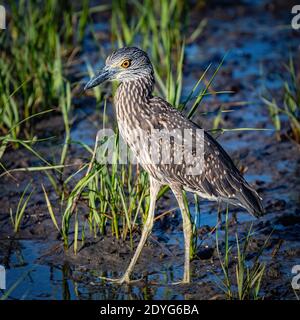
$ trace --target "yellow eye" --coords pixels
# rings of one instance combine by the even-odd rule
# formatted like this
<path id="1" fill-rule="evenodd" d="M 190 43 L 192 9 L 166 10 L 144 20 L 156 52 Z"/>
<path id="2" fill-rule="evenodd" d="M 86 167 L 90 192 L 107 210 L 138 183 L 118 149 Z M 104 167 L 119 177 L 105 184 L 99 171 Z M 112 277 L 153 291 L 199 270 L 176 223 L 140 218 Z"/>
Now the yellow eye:
<path id="1" fill-rule="evenodd" d="M 129 60 L 124 60 L 121 65 L 121 67 L 126 68 L 127 68 L 131 65 L 131 61 Z"/>

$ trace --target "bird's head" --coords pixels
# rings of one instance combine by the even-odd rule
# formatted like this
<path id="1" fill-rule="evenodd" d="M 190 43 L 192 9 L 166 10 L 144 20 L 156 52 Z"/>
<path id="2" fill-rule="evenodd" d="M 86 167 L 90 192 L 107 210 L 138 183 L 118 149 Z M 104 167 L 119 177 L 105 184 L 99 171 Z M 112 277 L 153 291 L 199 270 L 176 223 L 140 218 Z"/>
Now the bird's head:
<path id="1" fill-rule="evenodd" d="M 153 78 L 153 68 L 149 58 L 147 54 L 142 50 L 138 48 L 134 47 L 124 47 L 115 51 L 107 57 L 105 65 L 97 74 L 95 77 L 94 77 L 85 85 L 84 90 L 92 88 L 106 81 L 110 81 L 117 80 L 121 82 L 132 81 L 138 80 L 140 78 Z"/>

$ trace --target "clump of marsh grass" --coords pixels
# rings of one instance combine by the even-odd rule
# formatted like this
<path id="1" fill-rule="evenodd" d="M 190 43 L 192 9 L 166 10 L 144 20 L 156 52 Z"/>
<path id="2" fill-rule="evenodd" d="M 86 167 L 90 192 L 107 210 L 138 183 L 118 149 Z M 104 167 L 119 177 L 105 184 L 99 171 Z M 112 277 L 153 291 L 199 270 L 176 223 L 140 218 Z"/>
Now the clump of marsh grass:
<path id="1" fill-rule="evenodd" d="M 252 224 L 250 227 L 245 238 L 241 240 L 236 233 L 235 238 L 235 243 L 230 244 L 229 237 L 228 210 L 227 210 L 225 224 L 224 247 L 223 254 L 219 246 L 218 228 L 216 234 L 216 248 L 223 274 L 222 278 L 218 276 L 218 285 L 225 294 L 227 299 L 249 300 L 250 299 L 256 300 L 262 298 L 261 293 L 261 285 L 265 270 L 265 263 L 260 262 L 260 258 L 267 244 L 269 237 L 266 240 L 264 244 L 257 253 L 255 258 L 250 262 L 247 261 L 247 256 L 249 252 L 249 248 L 254 234 L 252 230 Z M 236 250 L 236 254 L 233 253 L 234 249 Z"/>
<path id="2" fill-rule="evenodd" d="M 112 164 L 102 163 L 99 158 L 104 157 L 107 150 L 105 143 L 107 142 L 99 139 L 97 134 L 94 150 L 91 150 L 86 146 L 91 153 L 91 159 L 90 163 L 84 165 L 76 174 L 80 171 L 87 169 L 86 173 L 77 182 L 68 195 L 61 198 L 64 204 L 62 215 L 61 226 L 58 228 L 58 223 L 56 218 L 46 190 L 44 189 L 45 198 L 49 212 L 55 226 L 61 233 L 66 248 L 69 248 L 69 234 L 72 227 L 72 216 L 74 219 L 74 251 L 76 254 L 78 241 L 79 228 L 81 228 L 82 242 L 84 242 L 86 225 L 91 233 L 95 238 L 99 233 L 104 235 L 107 231 L 107 226 L 111 226 L 111 232 L 118 240 L 121 236 L 124 240 L 129 235 L 132 241 L 132 232 L 136 225 L 138 217 L 141 215 L 144 221 L 149 205 L 148 182 L 147 174 L 143 172 L 138 175 L 134 172 L 132 164 L 118 164 L 119 154 L 119 138 L 117 133 L 113 137 L 108 137 L 113 140 Z M 89 213 L 84 216 L 77 214 L 78 206 L 79 202 L 86 205 Z M 65 184 L 71 180 L 74 174 L 66 179 Z M 103 154 L 98 154 L 100 149 Z"/>
<path id="3" fill-rule="evenodd" d="M 70 1 L 66 5 L 59 1 L 47 1 L 41 6 L 41 2 L 34 0 L 28 1 L 9 1 L 8 5 L 10 12 L 6 32 L 2 32 L 0 36 L 1 45 L 0 60 L 0 133 L 8 138 L 2 141 L 0 155 L 4 153 L 6 146 L 14 139 L 14 146 L 18 145 L 17 139 L 20 133 L 28 139 L 34 135 L 32 124 L 32 116 L 53 108 L 58 105 L 64 81 L 64 61 L 72 52 L 80 42 L 87 22 L 88 1 L 84 1 L 82 11 L 76 12 Z"/>
<path id="4" fill-rule="evenodd" d="M 26 198 L 25 198 L 27 191 L 31 184 L 30 182 L 25 188 L 19 200 L 17 208 L 15 213 L 13 213 L 13 211 L 10 207 L 10 215 L 12 226 L 13 224 L 14 232 L 16 233 L 19 231 L 26 208 L 29 201 L 32 195 L 33 191 L 33 189 L 29 194 Z"/>
<path id="5" fill-rule="evenodd" d="M 289 64 L 285 67 L 288 71 L 289 77 L 288 81 L 285 81 L 283 87 L 283 94 L 282 103 L 278 102 L 275 98 L 269 99 L 265 97 L 262 98 L 264 102 L 268 108 L 269 114 L 276 131 L 277 140 L 281 140 L 281 133 L 283 132 L 288 135 L 298 143 L 300 143 L 300 74 L 296 72 L 294 63 L 292 59 L 290 59 Z"/>

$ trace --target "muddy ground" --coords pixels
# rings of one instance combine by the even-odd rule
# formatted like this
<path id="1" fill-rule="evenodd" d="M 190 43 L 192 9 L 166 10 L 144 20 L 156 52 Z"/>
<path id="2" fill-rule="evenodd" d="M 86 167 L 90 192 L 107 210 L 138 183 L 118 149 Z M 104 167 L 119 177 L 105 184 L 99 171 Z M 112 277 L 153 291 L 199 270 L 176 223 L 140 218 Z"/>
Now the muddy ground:
<path id="1" fill-rule="evenodd" d="M 120 286 L 102 281 L 97 276 L 118 277 L 123 273 L 133 253 L 129 241 L 115 240 L 109 235 L 89 238 L 75 257 L 72 248 L 66 253 L 49 216 L 41 187 L 42 182 L 48 191 L 52 202 L 57 200 L 48 181 L 43 173 L 16 172 L 9 176 L 2 176 L 0 180 L 1 199 L 0 216 L 0 263 L 6 267 L 8 287 L 21 278 L 17 287 L 10 295 L 11 299 L 211 299 L 221 299 L 225 297 L 218 285 L 217 275 L 222 276 L 215 245 L 215 234 L 209 234 L 217 221 L 217 205 L 205 201 L 201 201 L 201 217 L 198 228 L 200 239 L 197 258 L 192 261 L 192 284 L 183 286 L 173 286 L 171 282 L 180 280 L 183 272 L 183 238 L 180 214 L 178 210 L 157 220 L 152 234 L 135 269 L 135 279 L 143 276 L 143 280 L 128 286 Z M 213 85 L 214 90 L 232 90 L 236 93 L 210 97 L 204 101 L 203 110 L 214 111 L 221 103 L 234 110 L 223 117 L 222 128 L 247 127 L 272 128 L 266 107 L 261 100 L 261 95 L 268 91 L 275 97 L 281 98 L 282 82 L 286 73 L 283 64 L 287 62 L 290 55 L 299 59 L 300 49 L 300 31 L 293 31 L 290 27 L 292 3 L 260 1 L 225 1 L 226 5 L 221 6 L 220 1 L 213 1 L 209 6 L 194 14 L 192 21 L 195 26 L 202 16 L 207 17 L 207 25 L 199 39 L 186 47 L 186 60 L 184 72 L 184 95 L 188 94 L 194 83 L 211 61 L 217 65 L 225 53 L 230 51 Z M 231 208 L 230 212 L 236 214 L 238 222 L 230 221 L 230 232 L 232 242 L 236 231 L 242 239 L 252 223 L 255 233 L 247 260 L 252 261 L 268 236 L 273 232 L 261 259 L 267 264 L 261 292 L 265 299 L 297 299 L 291 285 L 293 265 L 300 264 L 300 178 L 300 147 L 286 135 L 282 134 L 281 141 L 277 141 L 273 131 L 228 132 L 218 139 L 243 171 L 248 181 L 255 186 L 262 197 L 267 214 L 256 221 L 243 210 Z M 91 97 L 83 97 L 74 103 L 74 119 L 72 129 L 72 139 L 83 141 L 92 146 L 95 135 L 102 122 L 101 110 L 94 110 L 95 102 Z M 42 137 L 56 136 L 52 140 L 38 144 L 34 147 L 49 160 L 58 157 L 63 140 L 63 123 L 60 115 L 55 115 L 36 124 L 37 136 Z M 32 180 L 35 190 L 27 208 L 20 232 L 14 236 L 10 222 L 9 209 L 15 209 L 26 184 Z M 39 161 L 22 148 L 16 150 L 8 149 L 4 157 L 6 168 L 14 168 L 41 165 Z M 80 146 L 72 144 L 68 164 L 75 164 L 70 169 L 77 168 L 88 159 L 88 154 Z M 100 40 L 109 46 L 107 16 L 94 25 Z M 94 64 L 98 59 L 98 54 L 88 33 L 80 60 L 86 54 Z M 157 214 L 176 206 L 173 196 L 169 194 L 158 202 Z M 193 119 L 207 129 L 211 126 L 212 118 L 198 115 Z M 139 241 L 140 229 L 134 235 L 134 245 Z M 234 102 L 247 101 L 247 105 L 235 106 Z M 58 216 L 60 212 L 58 204 L 54 210 Z M 73 74 L 75 80 L 80 78 L 80 74 Z"/>

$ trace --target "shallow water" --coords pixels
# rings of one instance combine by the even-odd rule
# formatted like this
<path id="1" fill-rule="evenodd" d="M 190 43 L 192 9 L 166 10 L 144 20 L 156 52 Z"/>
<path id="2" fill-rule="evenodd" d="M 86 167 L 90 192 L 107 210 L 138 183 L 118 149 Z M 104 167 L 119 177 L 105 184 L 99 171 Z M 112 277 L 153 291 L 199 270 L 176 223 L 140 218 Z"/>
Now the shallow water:
<path id="1" fill-rule="evenodd" d="M 59 265 L 51 263 L 44 264 L 43 260 L 43 256 L 48 254 L 50 248 L 58 243 L 32 240 L 7 240 L 7 242 L 12 241 L 17 242 L 17 249 L 12 251 L 6 258 L 7 288 L 17 285 L 16 289 L 9 295 L 9 299 L 54 299 L 52 300 L 86 299 L 183 299 L 184 295 L 178 287 L 171 284 L 180 280 L 183 274 L 183 263 L 182 258 L 178 258 L 178 263 L 162 263 L 160 267 L 146 276 L 142 282 L 129 286 L 125 288 L 105 281 L 98 277 L 116 278 L 121 277 L 123 272 L 100 272 L 100 270 L 89 270 L 86 278 L 82 279 L 82 273 L 87 273 L 79 266 L 73 267 L 67 262 L 62 261 Z M 182 230 L 172 229 L 166 232 L 155 225 L 153 233 L 153 236 L 167 251 L 169 247 L 176 248 L 177 252 L 183 251 L 184 246 Z M 192 219 L 195 224 L 198 228 L 205 226 L 214 228 L 218 222 L 216 214 L 208 213 L 210 205 L 207 201 L 201 207 L 201 213 L 196 214 L 195 208 L 191 207 Z M 200 250 L 205 250 L 214 245 L 215 237 L 215 233 L 204 237 L 198 245 Z M 253 221 L 254 218 L 245 213 L 237 215 L 238 224 Z M 214 281 L 215 277 L 213 273 L 208 273 L 201 277 L 208 281 Z M 219 237 L 222 238 L 224 232 L 219 229 Z M 175 213 L 176 219 L 181 216 L 179 211 Z M 229 220 L 233 217 L 229 214 Z M 121 267 L 125 268 L 125 264 Z"/>
<path id="2" fill-rule="evenodd" d="M 65 278 L 63 270 L 57 267 L 53 267 L 46 265 L 42 265 L 36 262 L 43 251 L 48 248 L 48 244 L 43 242 L 31 240 L 22 240 L 18 242 L 19 248 L 9 256 L 9 262 L 6 267 L 7 285 L 6 283 L 7 289 L 17 285 L 16 289 L 9 296 L 10 299 L 57 299 L 76 298 L 73 285 L 71 281 Z"/>

